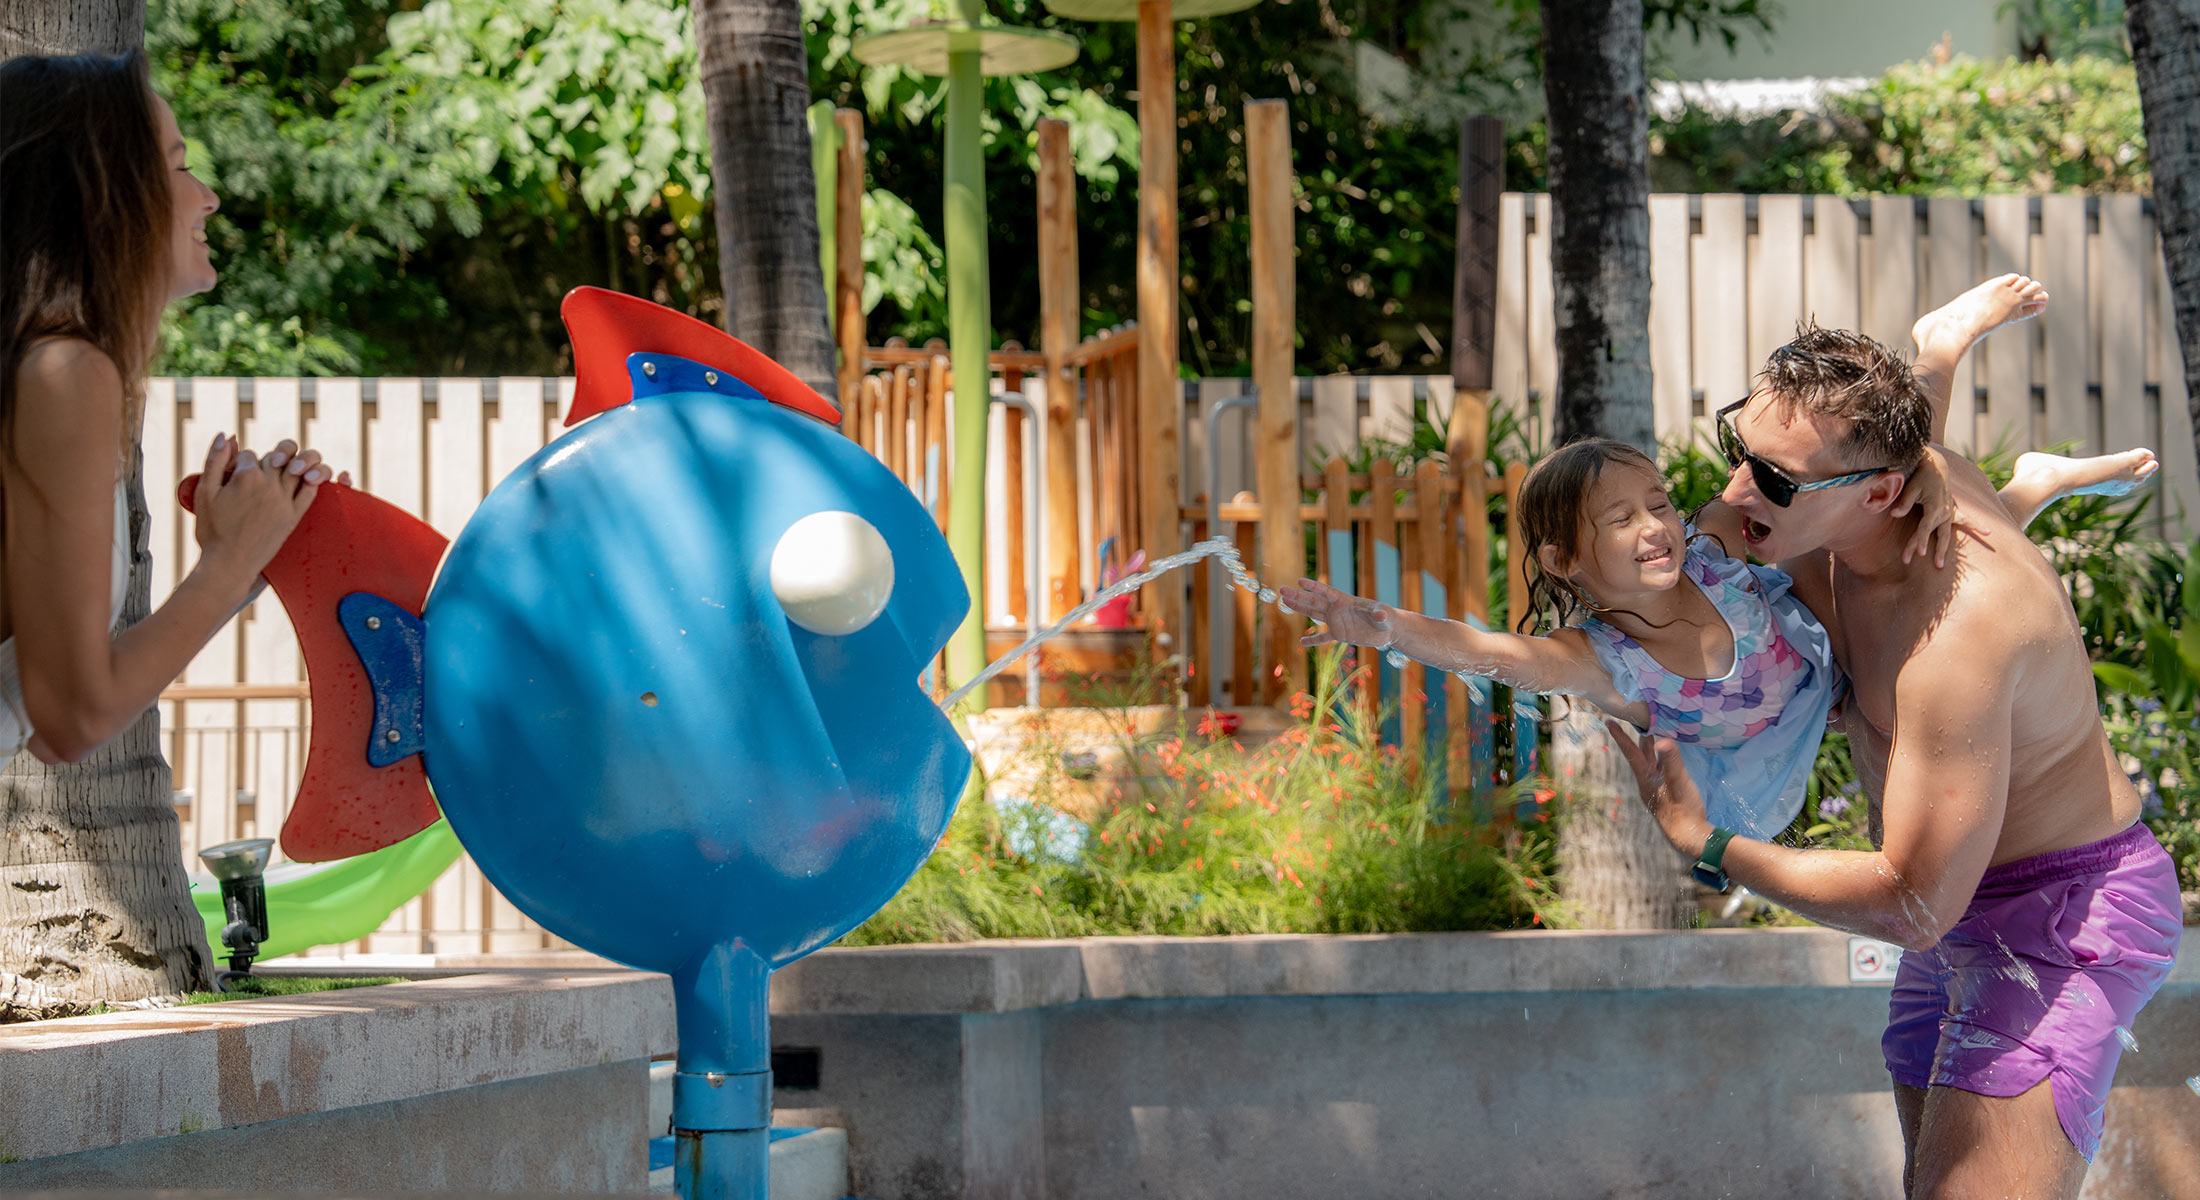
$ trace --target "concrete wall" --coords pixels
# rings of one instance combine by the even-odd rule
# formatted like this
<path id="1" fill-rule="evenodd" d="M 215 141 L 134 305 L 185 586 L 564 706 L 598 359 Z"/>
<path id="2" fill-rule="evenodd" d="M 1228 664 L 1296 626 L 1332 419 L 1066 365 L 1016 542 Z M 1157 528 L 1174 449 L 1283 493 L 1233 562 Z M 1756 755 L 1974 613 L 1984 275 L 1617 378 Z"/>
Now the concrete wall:
<path id="1" fill-rule="evenodd" d="M 825 952 L 785 972 L 774 995 L 774 1044 L 818 1052 L 819 1088 L 778 1091 L 779 1121 L 847 1127 L 853 1192 L 880 1200 L 1266 1197 L 1764 1197 L 1837 1200 L 1898 1194 L 1902 1147 L 1878 1047 L 1888 988 L 1848 982 L 1848 938 L 1827 930 L 1638 934 L 1463 934 L 1357 938 L 1103 939 Z M 2086 1184 L 2087 1199 L 2200 1196 L 2200 1101 L 2181 1081 L 2200 1070 L 2200 971 L 2184 964 L 2134 1027 L 2141 1051 L 2125 1056 L 2110 1105 L 2107 1141 Z"/>
<path id="2" fill-rule="evenodd" d="M 648 1058 L 673 1049 L 670 992 L 662 976 L 626 970 L 499 971 L 306 996 L 123 1013 L 0 1027 L 0 1159 L 0 1188 L 172 1188 L 289 1191 L 560 1191 L 641 1193 L 647 1189 Z"/>

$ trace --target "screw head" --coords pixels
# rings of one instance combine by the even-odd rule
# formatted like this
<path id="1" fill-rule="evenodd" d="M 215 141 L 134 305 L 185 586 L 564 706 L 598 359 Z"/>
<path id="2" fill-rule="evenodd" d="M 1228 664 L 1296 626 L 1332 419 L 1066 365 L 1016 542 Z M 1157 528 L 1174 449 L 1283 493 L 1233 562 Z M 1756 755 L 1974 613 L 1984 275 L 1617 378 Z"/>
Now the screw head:
<path id="1" fill-rule="evenodd" d="M 396 744 L 402 740 L 402 736 L 399 730 L 392 728 L 385 733 L 385 740 L 392 744 Z"/>
<path id="2" fill-rule="evenodd" d="M 380 617 L 370 616 L 364 622 L 366 628 L 370 630 L 378 630 L 381 625 Z"/>
<path id="3" fill-rule="evenodd" d="M 653 378 L 656 373 L 656 365 L 652 362 L 645 361 L 642 366 L 643 373 L 647 376 Z"/>
<path id="4" fill-rule="evenodd" d="M 704 376 L 707 386 L 716 386 L 719 379 L 718 374 L 714 371 L 706 371 Z"/>

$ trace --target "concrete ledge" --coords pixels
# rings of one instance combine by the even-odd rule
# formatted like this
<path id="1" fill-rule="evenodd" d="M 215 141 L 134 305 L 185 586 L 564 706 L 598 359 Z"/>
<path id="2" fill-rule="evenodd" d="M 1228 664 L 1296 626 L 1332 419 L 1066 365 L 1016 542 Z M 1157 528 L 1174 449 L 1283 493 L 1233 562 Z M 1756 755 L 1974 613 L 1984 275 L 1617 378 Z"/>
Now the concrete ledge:
<path id="1" fill-rule="evenodd" d="M 1081 1001 L 1246 996 L 1379 996 L 1513 992 L 1886 986 L 1848 982 L 1849 935 L 1823 928 L 1666 932 L 1516 932 L 1380 935 L 1275 935 L 1195 938 L 1113 937 L 823 950 L 777 974 L 770 1004 L 774 1014 L 860 1014 L 930 1015 L 1004 1013 Z M 2188 957 L 2178 963 L 2170 982 L 2200 984 L 2200 963 Z"/>
<path id="2" fill-rule="evenodd" d="M 383 1103 L 670 1053 L 675 1043 L 667 980 L 661 975 L 615 968 L 601 971 L 497 971 L 297 997 L 140 1011 L 0 1027 L 0 1139 L 0 1154 L 30 1159 Z"/>

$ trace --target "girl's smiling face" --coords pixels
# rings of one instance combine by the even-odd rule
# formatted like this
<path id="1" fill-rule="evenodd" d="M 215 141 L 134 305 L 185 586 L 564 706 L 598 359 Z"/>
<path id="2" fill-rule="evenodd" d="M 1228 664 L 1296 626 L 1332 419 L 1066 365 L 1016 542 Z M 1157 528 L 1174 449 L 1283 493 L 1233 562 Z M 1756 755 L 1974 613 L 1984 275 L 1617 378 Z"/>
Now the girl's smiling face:
<path id="1" fill-rule="evenodd" d="M 1551 574 L 1570 578 L 1598 607 L 1626 607 L 1632 597 L 1670 590 L 1679 584 L 1686 536 L 1682 519 L 1673 506 L 1663 480 L 1656 472 L 1631 463 L 1612 463 L 1603 470 L 1582 507 L 1574 554 L 1569 560 L 1554 545 L 1540 548 L 1541 566 Z"/>
<path id="2" fill-rule="evenodd" d="M 218 197 L 189 170 L 186 147 L 171 108 L 157 95 L 153 99 L 157 134 L 170 174 L 171 217 L 169 283 L 163 302 L 206 291 L 215 286 L 217 275 L 211 262 L 205 222 L 219 207 Z"/>

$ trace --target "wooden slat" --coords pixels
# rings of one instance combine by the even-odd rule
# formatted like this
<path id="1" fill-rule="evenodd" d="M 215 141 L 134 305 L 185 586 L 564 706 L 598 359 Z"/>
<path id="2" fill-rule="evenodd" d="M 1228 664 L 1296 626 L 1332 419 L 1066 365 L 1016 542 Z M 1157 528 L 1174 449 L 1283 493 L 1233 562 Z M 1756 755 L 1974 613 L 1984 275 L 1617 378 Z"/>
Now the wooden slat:
<path id="1" fill-rule="evenodd" d="M 2157 330 L 2157 375 L 2161 432 L 2157 448 L 2163 464 L 2165 498 L 2172 511 L 2182 517 L 2182 540 L 2200 536 L 2200 466 L 2196 466 L 2193 423 L 2190 416 L 2184 357 L 2177 334 L 2171 288 L 2158 236 L 2153 242 L 2154 313 Z"/>
<path id="2" fill-rule="evenodd" d="M 1870 203 L 1872 228 L 1868 256 L 1868 278 L 1863 307 L 1863 333 L 1898 351 L 1909 346 L 1908 332 L 1919 314 L 1917 276 L 1918 246 L 1914 197 L 1904 196 L 1874 196 Z"/>
<path id="3" fill-rule="evenodd" d="M 1558 369 L 1555 338 L 1555 314 L 1551 259 L 1552 208 L 1550 196 L 1538 193 L 1533 199 L 1534 218 L 1526 259 L 1527 264 L 1526 323 L 1529 391 L 1537 396 L 1531 437 L 1537 450 L 1551 446 L 1558 400 Z"/>
<path id="4" fill-rule="evenodd" d="M 1372 438 L 1403 445 L 1411 444 L 1414 426 L 1413 378 L 1400 376 L 1375 376 L 1367 379 L 1369 394 L 1369 410 L 1361 425 L 1362 440 Z"/>
<path id="5" fill-rule="evenodd" d="M 1970 200 L 1961 196 L 1937 196 L 1930 199 L 1928 213 L 1930 244 L 1924 306 L 1929 310 L 1941 307 L 1980 281 L 1980 235 L 1972 216 Z M 1965 353 L 1952 374 L 1946 443 L 1960 452 L 1972 454 L 1980 436 L 1975 377 L 1976 353 Z"/>
<path id="6" fill-rule="evenodd" d="M 2087 390 L 2092 317 L 2088 294 L 2086 197 L 2075 193 L 2041 197 L 2043 257 L 2036 276 L 2051 295 L 2052 319 L 2036 322 L 2045 341 L 2046 417 L 2049 443 L 2076 440 L 2078 454 L 2099 453 L 2100 447 Z"/>
<path id="7" fill-rule="evenodd" d="M 494 417 L 489 419 L 486 434 L 487 473 L 482 485 L 491 490 L 545 444 L 552 423 L 545 396 L 544 380 L 536 377 L 508 377 L 499 380 Z"/>
<path id="8" fill-rule="evenodd" d="M 2013 453 L 2032 448 L 2031 347 L 2040 323 L 2031 322 L 2001 332 L 1979 348 L 1987 386 L 1980 451 L 2004 448 Z M 1991 278 L 2010 272 L 2029 272 L 2029 216 L 2027 198 L 2021 195 L 1995 195 L 1985 199 L 1986 237 L 1984 277 Z M 2062 319 L 2059 308 L 2052 320 Z"/>
<path id="9" fill-rule="evenodd" d="M 1503 476 L 1506 506 L 1508 611 L 1505 620 L 1505 629 L 1519 629 L 1526 613 L 1527 601 L 1527 588 L 1524 570 L 1524 541 L 1521 535 L 1518 500 L 1521 483 L 1526 473 L 1526 465 L 1515 461 L 1507 466 Z"/>
<path id="10" fill-rule="evenodd" d="M 1517 413 L 1527 412 L 1528 370 L 1527 366 L 1526 295 L 1527 282 L 1525 222 L 1529 199 L 1521 193 L 1506 193 L 1500 198 L 1497 277 L 1498 297 L 1495 316 L 1495 335 L 1492 351 L 1492 401 Z"/>
<path id="11" fill-rule="evenodd" d="M 2149 444 L 2152 427 L 2144 385 L 2147 362 L 2147 295 L 2152 274 L 2149 253 L 2152 247 L 2140 197 L 2131 193 L 2099 196 L 2099 234 L 2092 275 L 2100 281 L 2093 295 L 2100 315 L 2094 327 L 2098 348 L 2103 443 L 2100 452 L 2114 452 Z M 2059 320 L 2062 297 L 2051 292 L 2050 311 L 2044 320 Z"/>
<path id="12" fill-rule="evenodd" d="M 1209 414 L 1224 401 L 1243 393 L 1244 380 L 1204 380 L 1201 385 L 1199 418 L 1186 427 L 1186 445 L 1197 446 L 1200 452 L 1187 463 L 1187 478 L 1197 480 L 1189 486 L 1194 492 L 1232 498 L 1247 490 L 1252 481 L 1245 471 L 1244 444 L 1248 438 L 1246 408 L 1236 408 L 1221 414 L 1217 431 L 1221 445 L 1219 455 L 1210 455 L 1205 441 Z M 1230 653 L 1238 632 L 1235 619 L 1237 605 L 1220 564 L 1210 559 L 1196 571 L 1214 585 L 1203 617 L 1210 630 L 1211 642 L 1201 642 L 1195 630 L 1193 646 L 1205 649 L 1199 669 L 1220 672 L 1231 671 Z M 1260 559 L 1253 557 L 1246 564 L 1257 575 L 1266 573 Z M 1256 555 L 1257 545 L 1240 544 L 1240 554 Z M 1208 463 L 1213 462 L 1218 473 L 1208 478 Z M 1211 524 L 1209 528 L 1224 530 L 1224 524 Z"/>
<path id="13" fill-rule="evenodd" d="M 1806 255 L 1805 312 L 1824 328 L 1855 329 L 1861 328 L 1862 296 L 1860 285 L 1859 224 L 1855 211 L 1843 198 L 1820 196 L 1811 198 L 1812 224 Z"/>
<path id="14" fill-rule="evenodd" d="M 1229 644 L 1227 635 L 1217 638 L 1211 605 L 1226 603 L 1233 589 L 1226 586 L 1216 587 L 1211 561 L 1201 564 L 1191 572 L 1190 631 L 1187 651 L 1196 654 L 1204 649 L 1206 662 L 1193 661 L 1189 664 L 1186 685 L 1188 703 L 1195 707 L 1206 707 L 1214 700 L 1213 684 L 1216 674 L 1215 661 L 1219 647 Z M 1192 540 L 1196 543 L 1209 537 L 1209 524 L 1202 513 L 1189 522 Z"/>
<path id="15" fill-rule="evenodd" d="M 1068 124 L 1050 118 L 1039 122 L 1038 218 L 1041 336 L 1045 362 L 1038 404 L 1043 404 L 1045 448 L 1042 456 L 1045 483 L 1044 554 L 1048 621 L 1061 619 L 1080 602 L 1078 508 L 1078 474 L 1070 466 L 1076 462 L 1077 382 L 1068 358 L 1080 331 L 1079 272 L 1076 236 L 1076 191 Z"/>
<path id="16" fill-rule="evenodd" d="M 176 381 L 167 377 L 148 380 L 142 446 L 144 486 L 150 520 L 147 531 L 152 603 L 157 607 L 172 590 L 180 577 L 178 556 L 181 540 L 190 537 L 188 519 L 175 499 L 179 478 L 202 467 L 212 436 L 211 432 L 192 450 L 184 450 L 180 436 L 181 412 L 176 396 Z"/>
<path id="17" fill-rule="evenodd" d="M 1359 448 L 1359 427 L 1355 378 L 1345 375 L 1326 375 L 1313 378 L 1313 412 L 1311 426 L 1305 431 L 1304 444 L 1309 452 L 1322 456 L 1354 456 Z"/>
<path id="18" fill-rule="evenodd" d="M 1231 588 L 1232 635 L 1230 641 L 1230 675 L 1235 703 L 1243 707 L 1259 703 L 1265 689 L 1259 677 L 1255 640 L 1257 626 L 1262 608 L 1254 594 L 1244 589 Z M 1258 542 L 1258 526 L 1254 520 L 1238 520 L 1229 526 L 1235 544 L 1243 551 Z M 1258 510 L 1251 492 L 1238 492 L 1234 498 L 1242 511 Z"/>
<path id="19" fill-rule="evenodd" d="M 180 704 L 177 735 L 185 741 L 185 770 L 177 774 L 178 786 L 189 786 L 194 794 L 190 820 L 184 831 L 186 854 L 228 839 L 239 769 L 237 745 L 211 732 L 243 724 L 241 703 L 215 701 Z M 191 417 L 179 438 L 181 445 L 201 447 L 192 469 L 203 465 L 205 450 L 217 433 L 249 436 L 241 425 L 237 379 L 199 377 L 192 381 Z M 238 622 L 225 623 L 186 668 L 182 682 L 192 685 L 222 685 L 239 683 L 242 654 Z M 178 577 L 186 576 L 199 555 L 195 538 L 186 537 L 179 540 Z M 162 502 L 148 494 L 149 506 Z"/>
<path id="20" fill-rule="evenodd" d="M 1368 502 L 1373 514 L 1367 526 L 1367 536 L 1360 541 L 1361 594 L 1396 607 L 1402 600 L 1398 593 L 1398 543 L 1395 495 L 1396 484 L 1393 465 L 1388 459 L 1376 458 L 1371 464 Z M 1359 655 L 1365 682 L 1364 698 L 1369 718 L 1376 716 L 1382 703 L 1395 697 L 1393 690 L 1384 686 L 1392 672 L 1376 652 L 1363 646 Z"/>
<path id="21" fill-rule="evenodd" d="M 424 405 L 422 380 L 415 378 L 385 378 L 377 381 L 372 413 L 366 428 L 366 453 L 362 461 L 361 486 L 383 500 L 415 516 L 425 516 L 426 473 L 424 458 Z"/>
<path id="22" fill-rule="evenodd" d="M 1804 313 L 1804 249 L 1802 197 L 1797 195 L 1764 195 L 1757 197 L 1758 233 L 1752 244 L 1752 261 L 1748 289 L 1747 322 L 1750 362 L 1761 365 L 1773 350 L 1791 340 L 1797 323 Z"/>
<path id="23" fill-rule="evenodd" d="M 297 637 L 279 599 L 264 592 L 239 618 L 242 655 L 240 679 L 251 683 L 294 684 L 304 677 Z M 282 737 L 250 737 L 238 749 L 243 774 L 238 799 L 249 786 L 255 818 L 264 813 L 278 821 L 294 788 Z M 284 439 L 304 442 L 300 380 L 263 377 L 255 381 L 251 419 L 245 423 L 247 440 L 265 451 Z M 278 730 L 302 726 L 305 710 L 297 700 L 258 698 L 242 704 L 244 723 L 252 729 Z M 228 837 L 254 836 L 233 814 Z"/>
<path id="24" fill-rule="evenodd" d="M 1710 414 L 1748 393 L 1757 363 L 1749 357 L 1746 333 L 1747 283 L 1745 272 L 1746 212 L 1742 195 L 1705 195 L 1701 200 L 1701 231 L 1692 248 L 1693 327 L 1692 340 L 1696 387 L 1704 392 L 1705 418 L 1699 423 L 1698 436 L 1710 437 Z"/>
<path id="25" fill-rule="evenodd" d="M 447 378 L 438 380 L 435 405 L 426 433 L 426 520 L 446 537 L 455 538 L 471 517 L 486 489 L 484 420 L 482 390 L 478 379 Z M 465 949 L 479 949 L 478 932 L 485 927 L 481 872 L 469 856 L 463 856 L 430 887 L 424 919 L 429 929 L 477 935 L 460 946 Z"/>
<path id="26" fill-rule="evenodd" d="M 1322 493 L 1323 509 L 1320 519 L 1323 536 L 1317 539 L 1318 571 L 1320 580 L 1347 593 L 1356 592 L 1358 575 L 1353 544 L 1347 464 L 1341 457 L 1333 457 L 1326 463 Z"/>
<path id="27" fill-rule="evenodd" d="M 893 368 L 890 394 L 883 433 L 884 452 L 881 456 L 890 472 L 907 484 L 913 481 L 908 466 L 910 458 L 908 446 L 911 422 L 912 394 L 918 395 L 914 368 L 905 364 Z M 912 484 L 913 493 L 920 490 Z"/>
<path id="28" fill-rule="evenodd" d="M 1693 435 L 1693 419 L 1690 329 L 1690 221 L 1687 195 L 1659 194 L 1649 199 L 1651 294 L 1649 325 L 1655 431 L 1660 439 L 1690 440 Z"/>
<path id="29" fill-rule="evenodd" d="M 865 139 L 863 114 L 857 109 L 837 108 L 832 116 L 841 141 L 837 151 L 833 229 L 820 232 L 834 239 L 834 278 L 829 282 L 839 356 L 837 376 L 844 428 L 849 425 L 865 369 L 864 352 L 866 341 L 862 293 L 865 270 L 862 258 L 862 201 L 865 188 Z"/>

